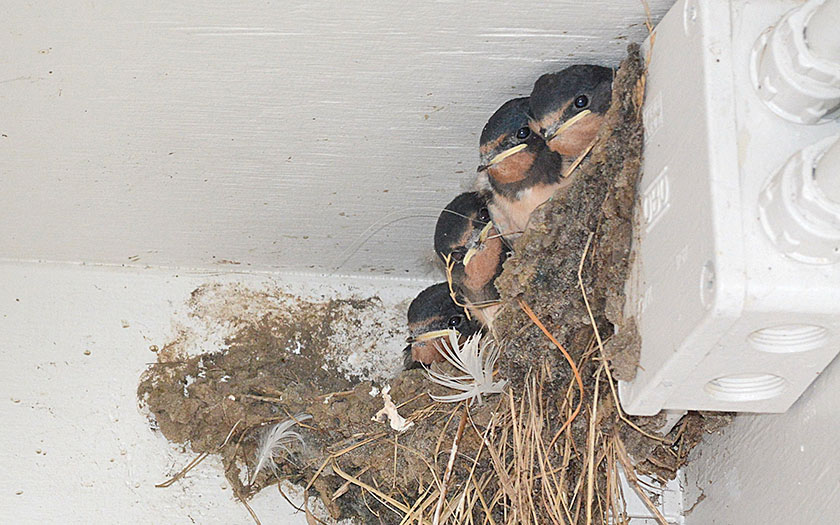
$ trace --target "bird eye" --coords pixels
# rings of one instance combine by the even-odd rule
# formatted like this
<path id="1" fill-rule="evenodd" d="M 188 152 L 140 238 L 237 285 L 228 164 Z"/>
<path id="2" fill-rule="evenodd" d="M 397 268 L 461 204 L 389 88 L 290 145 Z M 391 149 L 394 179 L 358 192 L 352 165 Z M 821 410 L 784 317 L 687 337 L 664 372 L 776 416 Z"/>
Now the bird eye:
<path id="1" fill-rule="evenodd" d="M 479 211 L 478 217 L 478 221 L 485 223 L 485 224 L 490 221 L 490 217 L 489 210 L 486 208 L 481 208 Z"/>
<path id="2" fill-rule="evenodd" d="M 513 250 L 508 250 L 510 251 L 505 252 L 505 257 L 506 259 L 512 257 L 514 254 Z"/>
<path id="3" fill-rule="evenodd" d="M 516 133 L 516 137 L 519 139 L 523 139 L 527 138 L 530 134 L 530 132 L 531 132 L 529 127 L 521 127 Z"/>
<path id="4" fill-rule="evenodd" d="M 574 102 L 574 106 L 579 109 L 583 109 L 587 107 L 589 104 L 589 100 L 587 96 L 585 95 L 581 95 L 576 98 Z"/>
<path id="5" fill-rule="evenodd" d="M 457 328 L 461 324 L 463 319 L 461 315 L 457 315 L 449 318 L 447 324 L 449 328 Z"/>
<path id="6" fill-rule="evenodd" d="M 462 262 L 464 258 L 465 254 L 465 251 L 462 247 L 451 252 L 451 259 L 456 262 Z"/>

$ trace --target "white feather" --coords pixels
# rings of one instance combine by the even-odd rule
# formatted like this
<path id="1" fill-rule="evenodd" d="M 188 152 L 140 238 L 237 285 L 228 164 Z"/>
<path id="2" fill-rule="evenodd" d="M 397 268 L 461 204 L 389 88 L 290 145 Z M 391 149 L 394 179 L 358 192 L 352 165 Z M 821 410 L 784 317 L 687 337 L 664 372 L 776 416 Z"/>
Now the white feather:
<path id="1" fill-rule="evenodd" d="M 258 475 L 266 465 L 274 472 L 277 468 L 273 460 L 281 450 L 290 452 L 286 445 L 291 441 L 296 440 L 303 444 L 303 438 L 296 432 L 290 430 L 296 423 L 313 418 L 307 414 L 300 414 L 291 419 L 276 424 L 266 429 L 261 435 L 256 455 L 256 466 L 250 484 L 253 485 Z"/>
<path id="2" fill-rule="evenodd" d="M 435 401 L 444 402 L 455 402 L 466 400 L 482 404 L 482 395 L 487 395 L 501 393 L 507 384 L 507 380 L 493 382 L 493 373 L 500 351 L 494 342 L 481 339 L 481 334 L 476 334 L 468 338 L 464 344 L 460 345 L 456 334 L 453 330 L 448 336 L 448 344 L 444 341 L 436 342 L 436 347 L 444 358 L 463 375 L 451 375 L 432 368 L 427 370 L 430 378 L 434 382 L 448 388 L 461 391 L 461 393 L 444 396 L 431 396 Z"/>

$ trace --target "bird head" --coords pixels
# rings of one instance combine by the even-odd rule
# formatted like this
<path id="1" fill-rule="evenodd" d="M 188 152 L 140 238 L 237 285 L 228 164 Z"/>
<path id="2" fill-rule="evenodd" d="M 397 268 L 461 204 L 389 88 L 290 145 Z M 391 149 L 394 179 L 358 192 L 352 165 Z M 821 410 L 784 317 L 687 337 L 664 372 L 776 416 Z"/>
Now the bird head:
<path id="1" fill-rule="evenodd" d="M 543 75 L 536 81 L 530 97 L 531 129 L 542 137 L 552 151 L 571 158 L 579 156 L 595 138 L 611 102 L 613 72 L 610 68 L 592 65 L 575 65 L 558 72 Z"/>
<path id="2" fill-rule="evenodd" d="M 497 300 L 499 296 L 494 284 L 495 279 L 501 272 L 503 263 L 509 255 L 510 249 L 492 223 L 489 214 L 486 195 L 476 192 L 468 192 L 458 196 L 444 208 L 437 222 L 434 239 L 436 251 L 447 267 L 448 277 L 452 284 L 453 292 L 464 297 L 466 306 L 471 309 L 484 307 Z"/>
<path id="3" fill-rule="evenodd" d="M 540 147 L 544 146 L 542 138 L 535 134 L 529 126 L 529 103 L 528 96 L 506 101 L 490 118 L 484 127 L 480 137 L 480 160 L 479 173 L 484 171 L 498 184 L 507 184 L 517 182 L 527 178 L 529 170 L 534 163 Z"/>
<path id="4" fill-rule="evenodd" d="M 442 282 L 431 286 L 421 291 L 409 306 L 407 314 L 409 332 L 408 345 L 405 349 L 406 368 L 416 367 L 418 363 L 429 364 L 443 359 L 435 347 L 443 339 L 448 338 L 453 329 L 460 341 L 480 331 L 480 327 L 477 321 L 468 317 L 464 309 L 456 304 L 450 295 L 450 291 L 448 282 Z"/>

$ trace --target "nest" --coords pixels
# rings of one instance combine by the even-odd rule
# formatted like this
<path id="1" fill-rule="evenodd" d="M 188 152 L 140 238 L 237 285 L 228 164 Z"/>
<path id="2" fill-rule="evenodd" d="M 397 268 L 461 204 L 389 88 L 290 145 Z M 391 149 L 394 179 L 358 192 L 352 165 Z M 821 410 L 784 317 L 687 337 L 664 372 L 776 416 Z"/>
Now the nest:
<path id="1" fill-rule="evenodd" d="M 564 197 L 549 201 L 532 215 L 531 223 L 497 282 L 504 303 L 492 334 L 502 350 L 499 374 L 511 382 L 505 392 L 477 405 L 435 402 L 429 395 L 452 394 L 429 380 L 422 370 L 405 371 L 391 381 L 389 395 L 408 429 L 400 433 L 371 418 L 384 404 L 372 383 L 328 377 L 317 354 L 290 355 L 277 345 L 278 338 L 288 337 L 288 322 L 267 317 L 249 325 L 229 341 L 225 354 L 179 359 L 161 356 L 143 377 L 138 393 L 163 433 L 172 441 L 189 444 L 198 457 L 161 486 L 172 485 L 211 452 L 221 454 L 233 491 L 244 504 L 255 492 L 275 485 L 283 494 L 284 480 L 304 486 L 304 510 L 310 523 L 325 523 L 347 518 L 364 523 L 606 524 L 627 522 L 619 474 L 621 470 L 662 524 L 667 523 L 635 478 L 638 471 L 663 479 L 672 478 L 704 433 L 728 421 L 726 416 L 690 413 L 665 437 L 656 433 L 662 418 L 627 417 L 618 404 L 616 379 L 631 379 L 638 361 L 639 339 L 633 320 L 623 317 L 624 286 L 631 261 L 636 190 L 640 174 L 644 69 L 637 46 L 633 45 L 615 76 L 613 102 L 589 155 L 577 169 L 576 179 Z M 313 416 L 295 427 L 305 445 L 291 443 L 272 473 L 252 471 L 259 434 L 269 425 L 303 413 Z M 322 307 L 323 315 L 301 316 L 295 333 L 323 334 L 331 311 Z M 184 376 L 197 377 L 199 364 L 229 378 L 223 386 L 200 378 L 185 387 Z"/>

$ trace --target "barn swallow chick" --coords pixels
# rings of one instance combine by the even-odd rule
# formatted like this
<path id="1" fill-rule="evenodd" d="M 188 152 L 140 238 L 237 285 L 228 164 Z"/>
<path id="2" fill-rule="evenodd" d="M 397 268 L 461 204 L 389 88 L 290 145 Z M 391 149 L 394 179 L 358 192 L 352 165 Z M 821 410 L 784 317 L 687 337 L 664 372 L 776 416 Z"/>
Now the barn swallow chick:
<path id="1" fill-rule="evenodd" d="M 549 149 L 542 138 L 530 128 L 529 97 L 524 97 L 511 100 L 502 105 L 489 119 L 482 132 L 480 139 L 480 155 L 481 163 L 476 184 L 477 189 L 490 192 L 491 196 L 487 205 L 496 228 L 509 240 L 513 240 L 524 231 L 531 213 L 535 208 L 550 198 L 558 188 L 571 183 L 562 179 L 564 157 Z"/>
<path id="2" fill-rule="evenodd" d="M 447 266 L 447 276 L 452 288 L 450 292 L 463 299 L 462 305 L 486 327 L 491 328 L 493 320 L 499 308 L 499 294 L 493 282 L 501 272 L 503 262 L 507 259 L 510 249 L 491 221 L 486 195 L 476 192 L 470 192 L 459 195 L 445 207 L 438 219 L 434 236 L 435 250 Z"/>
<path id="3" fill-rule="evenodd" d="M 463 308 L 456 305 L 451 296 L 448 282 L 443 282 L 431 286 L 423 290 L 411 303 L 407 313 L 409 332 L 408 345 L 405 349 L 405 369 L 416 368 L 421 365 L 444 360 L 436 348 L 436 344 L 445 344 L 441 339 L 448 338 L 450 331 L 455 330 L 461 341 L 481 330 L 477 320 L 468 318 Z"/>
<path id="4" fill-rule="evenodd" d="M 595 139 L 611 100 L 613 72 L 610 68 L 592 65 L 574 65 L 561 71 L 542 75 L 535 83 L 530 97 L 531 129 L 543 137 L 551 150 L 573 160 L 582 154 Z"/>

